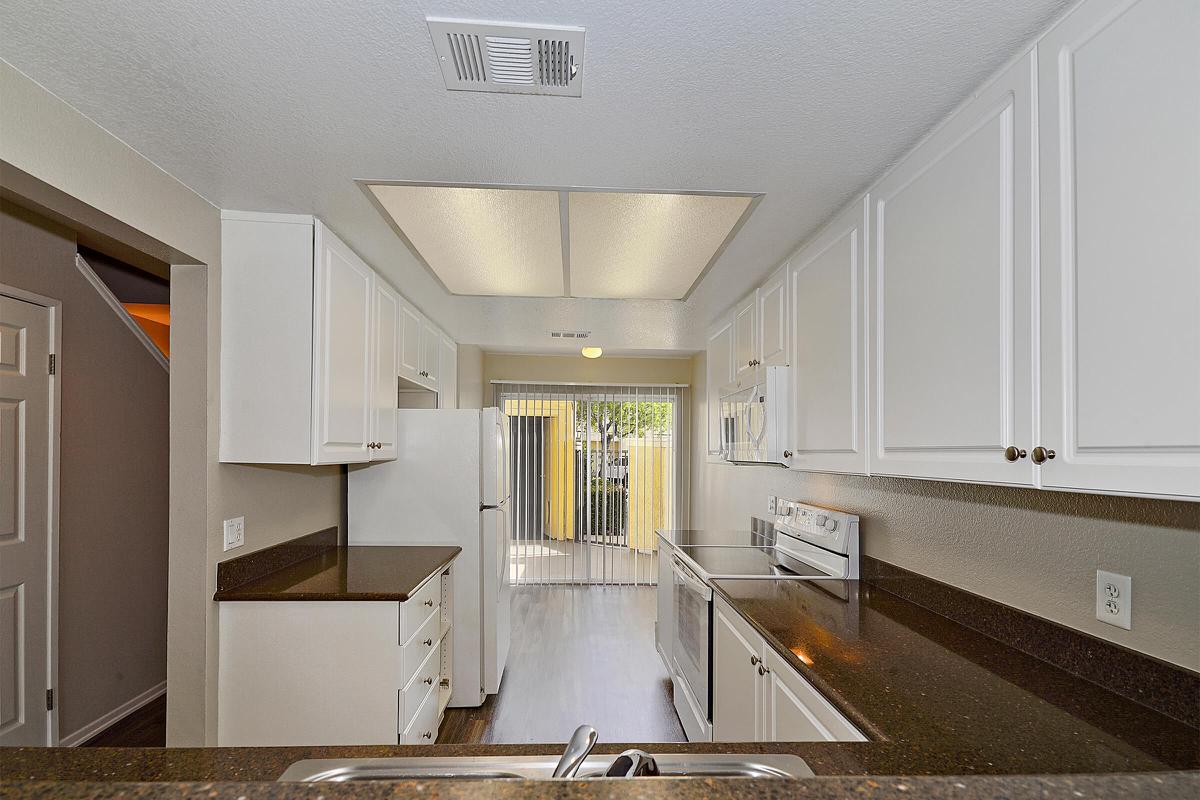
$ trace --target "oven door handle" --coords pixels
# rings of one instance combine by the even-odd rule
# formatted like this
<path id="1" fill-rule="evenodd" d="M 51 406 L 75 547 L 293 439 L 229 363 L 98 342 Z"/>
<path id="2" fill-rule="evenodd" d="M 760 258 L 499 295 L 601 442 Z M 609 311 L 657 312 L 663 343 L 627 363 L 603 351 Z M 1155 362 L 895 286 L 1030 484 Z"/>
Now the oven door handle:
<path id="1" fill-rule="evenodd" d="M 696 576 L 692 570 L 683 563 L 679 557 L 672 555 L 673 571 L 680 579 L 685 584 L 694 591 L 702 596 L 707 600 L 711 600 L 712 596 L 712 589 Z"/>

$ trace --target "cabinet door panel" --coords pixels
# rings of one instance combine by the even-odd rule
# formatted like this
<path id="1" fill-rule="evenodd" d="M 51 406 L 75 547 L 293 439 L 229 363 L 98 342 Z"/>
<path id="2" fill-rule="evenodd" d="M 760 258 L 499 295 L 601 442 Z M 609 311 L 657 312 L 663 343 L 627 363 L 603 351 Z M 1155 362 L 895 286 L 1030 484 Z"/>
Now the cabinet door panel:
<path id="1" fill-rule="evenodd" d="M 791 262 L 790 282 L 793 300 L 792 378 L 794 439 L 790 448 L 794 454 L 788 465 L 797 469 L 866 473 L 866 318 L 865 236 L 870 199 L 866 198 L 843 213 Z"/>
<path id="2" fill-rule="evenodd" d="M 757 305 L 757 294 L 753 293 L 735 308 L 733 335 L 734 345 L 735 379 L 753 370 L 754 366 L 751 362 L 759 358 L 756 315 Z"/>
<path id="3" fill-rule="evenodd" d="M 759 350 L 763 364 L 769 366 L 786 366 L 789 362 L 788 324 L 789 308 L 787 290 L 789 266 L 785 265 L 769 279 L 758 291 L 757 305 Z"/>
<path id="4" fill-rule="evenodd" d="M 874 473 L 1020 484 L 1033 483 L 1031 460 L 1006 461 L 1003 450 L 1010 445 L 1030 447 L 1033 408 L 1031 334 L 1032 163 L 1031 56 L 1016 63 L 902 162 L 878 187 L 873 197 L 873 236 L 872 309 L 874 316 L 874 424 L 871 469 Z"/>
<path id="5" fill-rule="evenodd" d="M 1039 468 L 1042 486 L 1200 497 L 1200 224 L 1200 5 L 1190 0 L 1093 0 L 1080 6 L 1039 43 L 1042 265 L 1041 431 L 1037 443 L 1056 451 L 1056 457 Z"/>
<path id="6" fill-rule="evenodd" d="M 706 390 L 707 448 L 709 455 L 718 456 L 722 454 L 721 424 L 719 404 L 720 393 L 733 379 L 733 361 L 734 357 L 733 342 L 733 320 L 729 318 L 720 322 L 709 336 L 707 344 L 706 359 Z"/>
<path id="7" fill-rule="evenodd" d="M 760 680 L 756 669 L 763 647 L 761 637 L 744 637 L 719 604 L 714 610 L 713 655 L 713 741 L 757 741 L 760 737 Z"/>
<path id="8" fill-rule="evenodd" d="M 411 381 L 420 381 L 422 349 L 421 342 L 422 318 L 416 310 L 402 302 L 400 313 L 399 374 Z"/>
<path id="9" fill-rule="evenodd" d="M 374 272 L 323 226 L 319 224 L 314 327 L 315 351 L 317 359 L 313 372 L 314 421 L 315 429 L 313 463 L 347 463 L 369 460 L 367 444 L 371 420 L 370 343 L 372 334 L 371 317 L 374 283 Z"/>
<path id="10" fill-rule="evenodd" d="M 371 440 L 379 446 L 370 452 L 370 460 L 388 460 L 396 458 L 397 359 L 400 301 L 398 294 L 384 281 L 377 278 L 375 284 L 374 309 L 373 376 Z"/>
<path id="11" fill-rule="evenodd" d="M 769 648 L 764 653 L 764 662 L 768 670 L 764 687 L 766 715 L 766 741 L 867 741 L 865 737 L 805 679 L 774 651 Z"/>
<path id="12" fill-rule="evenodd" d="M 439 329 L 427 320 L 422 320 L 421 338 L 422 360 L 421 370 L 424 374 L 422 383 L 432 387 L 436 387 L 440 373 L 441 333 Z"/>

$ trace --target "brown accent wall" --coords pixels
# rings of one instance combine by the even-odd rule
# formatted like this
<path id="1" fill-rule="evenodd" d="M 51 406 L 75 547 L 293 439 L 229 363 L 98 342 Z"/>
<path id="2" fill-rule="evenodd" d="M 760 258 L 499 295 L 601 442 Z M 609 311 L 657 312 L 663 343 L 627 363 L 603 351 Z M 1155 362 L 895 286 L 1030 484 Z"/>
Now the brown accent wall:
<path id="1" fill-rule="evenodd" d="M 166 680 L 169 415 L 169 376 L 74 266 L 76 243 L 73 232 L 10 204 L 0 202 L 0 282 L 62 301 L 63 341 L 59 356 L 62 396 L 60 489 L 58 685 L 60 736 L 66 737 Z"/>

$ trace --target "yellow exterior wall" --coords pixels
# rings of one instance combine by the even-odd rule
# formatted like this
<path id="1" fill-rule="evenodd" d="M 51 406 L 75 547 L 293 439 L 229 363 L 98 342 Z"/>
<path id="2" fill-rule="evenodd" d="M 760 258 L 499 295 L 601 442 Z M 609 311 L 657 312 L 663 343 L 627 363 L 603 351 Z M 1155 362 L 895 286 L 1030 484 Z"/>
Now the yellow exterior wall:
<path id="1" fill-rule="evenodd" d="M 639 439 L 624 439 L 621 446 L 629 452 L 629 521 L 628 546 L 643 551 L 653 551 L 657 549 L 656 529 L 663 528 L 667 521 L 669 483 L 667 478 L 673 455 L 673 448 L 651 436 Z"/>
<path id="2" fill-rule="evenodd" d="M 504 409 L 505 413 L 513 416 L 540 417 L 547 418 L 544 445 L 544 463 L 546 474 L 545 496 L 549 502 L 548 533 L 555 540 L 574 539 L 574 497 L 575 493 L 574 450 L 575 407 L 572 402 L 557 400 L 506 400 Z"/>

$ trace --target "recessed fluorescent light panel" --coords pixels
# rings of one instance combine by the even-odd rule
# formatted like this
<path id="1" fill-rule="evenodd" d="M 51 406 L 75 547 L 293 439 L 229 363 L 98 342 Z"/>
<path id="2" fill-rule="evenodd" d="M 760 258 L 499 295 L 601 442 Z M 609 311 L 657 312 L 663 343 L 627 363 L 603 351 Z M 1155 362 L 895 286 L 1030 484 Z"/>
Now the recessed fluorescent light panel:
<path id="1" fill-rule="evenodd" d="M 762 195 L 718 192 L 649 192 L 484 186 L 457 186 L 361 181 L 364 191 L 402 239 L 450 293 L 460 295 L 609 298 L 614 299 L 686 299 L 747 218 Z"/>

